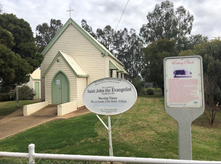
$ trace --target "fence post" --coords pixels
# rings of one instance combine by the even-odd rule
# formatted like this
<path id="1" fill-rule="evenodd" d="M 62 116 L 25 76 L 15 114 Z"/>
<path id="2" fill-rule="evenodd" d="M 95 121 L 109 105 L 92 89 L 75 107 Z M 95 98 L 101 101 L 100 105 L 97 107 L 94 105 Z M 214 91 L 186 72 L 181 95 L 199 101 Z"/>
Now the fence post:
<path id="1" fill-rule="evenodd" d="M 29 144 L 28 148 L 29 150 L 29 164 L 35 164 L 35 160 L 33 156 L 35 152 L 35 144 Z"/>

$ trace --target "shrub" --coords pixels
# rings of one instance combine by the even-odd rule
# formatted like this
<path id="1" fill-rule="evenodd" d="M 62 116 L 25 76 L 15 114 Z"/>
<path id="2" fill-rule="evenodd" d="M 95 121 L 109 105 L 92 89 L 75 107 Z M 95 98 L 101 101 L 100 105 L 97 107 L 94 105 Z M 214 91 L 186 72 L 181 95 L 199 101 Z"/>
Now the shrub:
<path id="1" fill-rule="evenodd" d="M 0 101 L 11 101 L 15 100 L 15 93 L 13 90 L 7 93 L 0 93 Z"/>
<path id="2" fill-rule="evenodd" d="M 19 100 L 33 100 L 34 96 L 36 95 L 33 89 L 32 89 L 28 86 L 26 85 L 24 85 L 18 88 L 19 96 Z"/>
<path id="3" fill-rule="evenodd" d="M 150 89 L 147 89 L 147 94 L 150 95 L 154 95 L 154 90 Z"/>
<path id="4" fill-rule="evenodd" d="M 132 83 L 136 89 L 139 96 L 141 94 L 142 90 L 142 81 L 138 78 L 134 78 L 136 79 L 133 79 Z"/>

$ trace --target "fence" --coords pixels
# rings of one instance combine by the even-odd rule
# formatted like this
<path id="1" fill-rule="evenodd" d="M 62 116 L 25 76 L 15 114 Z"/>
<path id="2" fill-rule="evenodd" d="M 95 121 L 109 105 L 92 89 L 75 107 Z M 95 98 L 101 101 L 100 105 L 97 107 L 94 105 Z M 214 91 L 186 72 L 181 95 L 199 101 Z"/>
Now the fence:
<path id="1" fill-rule="evenodd" d="M 28 153 L 8 152 L 0 152 L 0 163 L 27 163 L 31 164 L 44 163 L 48 163 L 52 164 L 57 163 L 100 163 L 112 163 L 116 162 L 125 163 L 143 163 L 150 164 L 148 163 L 155 164 L 180 164 L 185 163 L 194 164 L 198 163 L 202 164 L 206 163 L 207 164 L 221 164 L 221 161 L 204 161 L 184 160 L 166 159 L 146 158 L 142 158 L 124 157 L 120 157 L 100 156 L 78 155 L 74 155 L 54 154 L 47 154 L 35 153 L 35 145 L 33 144 L 28 145 L 29 151 Z M 13 160 L 12 158 L 23 158 L 21 159 Z M 58 160 L 63 160 L 61 161 Z M 83 162 L 80 161 L 85 161 Z"/>

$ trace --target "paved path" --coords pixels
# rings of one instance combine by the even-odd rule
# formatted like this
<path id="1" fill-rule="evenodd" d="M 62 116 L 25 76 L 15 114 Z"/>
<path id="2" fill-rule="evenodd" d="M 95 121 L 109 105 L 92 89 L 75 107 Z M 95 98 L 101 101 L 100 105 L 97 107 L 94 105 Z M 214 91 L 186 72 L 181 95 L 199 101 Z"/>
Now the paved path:
<path id="1" fill-rule="evenodd" d="M 83 114 L 90 113 L 90 111 L 86 108 L 79 109 L 76 111 L 71 113 L 64 116 L 59 117 L 55 114 L 57 114 L 56 106 L 52 105 L 47 107 L 29 116 L 23 116 L 23 112 L 22 108 L 5 117 L 0 120 L 0 140 L 20 132 L 36 126 L 56 119 L 66 119 L 81 115 Z"/>

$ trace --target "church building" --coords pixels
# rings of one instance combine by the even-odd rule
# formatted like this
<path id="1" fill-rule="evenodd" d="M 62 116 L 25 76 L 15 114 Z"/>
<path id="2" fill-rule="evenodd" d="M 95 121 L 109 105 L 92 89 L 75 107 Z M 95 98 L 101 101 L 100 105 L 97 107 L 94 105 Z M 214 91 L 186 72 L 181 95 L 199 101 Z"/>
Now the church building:
<path id="1" fill-rule="evenodd" d="M 108 77 L 125 78 L 125 74 L 129 74 L 125 70 L 123 64 L 110 52 L 87 32 L 74 21 L 70 18 L 66 23 L 51 41 L 43 51 L 44 59 L 41 65 L 41 99 L 45 101 L 49 104 L 62 104 L 75 101 L 77 107 L 85 106 L 84 105 L 82 96 L 85 88 L 92 82 L 99 79 Z"/>

